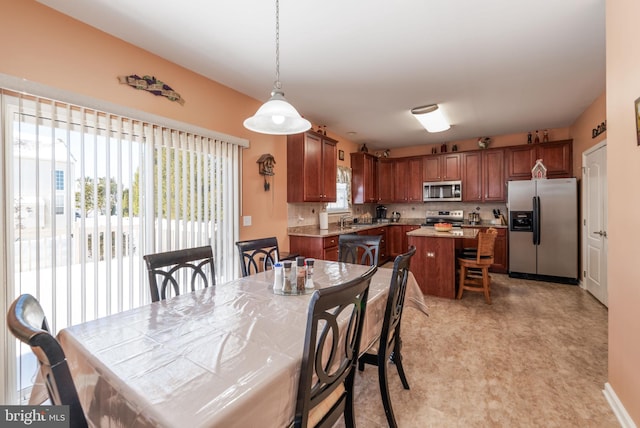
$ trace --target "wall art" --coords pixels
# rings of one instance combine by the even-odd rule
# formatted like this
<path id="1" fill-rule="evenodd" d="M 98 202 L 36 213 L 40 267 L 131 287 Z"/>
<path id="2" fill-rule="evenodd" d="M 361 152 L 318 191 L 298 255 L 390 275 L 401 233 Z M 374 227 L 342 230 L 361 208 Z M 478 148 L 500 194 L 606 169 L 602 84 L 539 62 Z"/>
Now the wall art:
<path id="1" fill-rule="evenodd" d="M 141 77 L 134 74 L 135 75 L 122 76 L 118 76 L 118 79 L 121 84 L 126 84 L 136 89 L 147 91 L 157 96 L 162 96 L 172 101 L 178 102 L 181 106 L 185 103 L 184 99 L 168 85 L 152 76 L 145 75 Z"/>

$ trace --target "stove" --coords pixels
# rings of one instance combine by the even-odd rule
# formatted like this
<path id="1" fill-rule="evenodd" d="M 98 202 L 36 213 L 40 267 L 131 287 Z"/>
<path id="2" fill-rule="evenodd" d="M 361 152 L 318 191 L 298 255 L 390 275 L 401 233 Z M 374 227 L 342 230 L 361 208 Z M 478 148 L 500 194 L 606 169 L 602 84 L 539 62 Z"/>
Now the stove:
<path id="1" fill-rule="evenodd" d="M 422 226 L 432 226 L 437 223 L 451 223 L 454 227 L 458 227 L 462 226 L 464 219 L 464 213 L 462 210 L 442 211 L 434 211 L 428 210 L 426 213 L 426 219 Z"/>

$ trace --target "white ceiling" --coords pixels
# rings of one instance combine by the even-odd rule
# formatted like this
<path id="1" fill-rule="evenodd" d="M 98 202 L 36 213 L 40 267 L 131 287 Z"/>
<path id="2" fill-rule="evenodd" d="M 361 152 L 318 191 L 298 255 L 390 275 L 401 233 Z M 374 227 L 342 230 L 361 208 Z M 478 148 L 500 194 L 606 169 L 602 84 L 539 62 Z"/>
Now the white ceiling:
<path id="1" fill-rule="evenodd" d="M 368 0 L 280 0 L 280 78 L 286 98 L 309 120 L 345 137 L 377 149 L 427 144 L 569 126 L 605 90 L 605 0 L 402 0 L 394 1 Z M 275 79 L 275 0 L 187 0 L 159 2 L 155 0 L 37 0 L 68 15 L 264 102 L 268 98 Z M 410 108 L 437 102 L 453 126 L 449 131 L 429 135 L 409 113 Z M 173 88 L 180 93 L 180 82 L 171 82 Z"/>

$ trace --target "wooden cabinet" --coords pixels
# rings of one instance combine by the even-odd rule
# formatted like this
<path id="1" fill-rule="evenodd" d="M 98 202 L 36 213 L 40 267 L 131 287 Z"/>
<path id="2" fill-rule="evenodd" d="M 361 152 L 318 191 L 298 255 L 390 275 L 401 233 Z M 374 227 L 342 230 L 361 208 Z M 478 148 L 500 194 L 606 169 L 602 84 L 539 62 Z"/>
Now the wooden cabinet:
<path id="1" fill-rule="evenodd" d="M 379 255 L 378 259 L 379 265 L 384 264 L 389 258 L 387 244 L 387 226 L 382 226 L 360 231 L 359 230 L 358 235 L 368 235 L 372 236 L 381 235 L 382 237 L 380 242 Z"/>
<path id="2" fill-rule="evenodd" d="M 416 252 L 410 264 L 410 269 L 424 294 L 447 298 L 451 299 L 455 298 L 456 282 L 456 267 L 455 248 L 457 239 L 433 237 L 408 236 L 408 244 L 416 246 Z"/>
<path id="3" fill-rule="evenodd" d="M 497 273 L 508 273 L 508 228 L 496 228 L 498 234 L 496 238 L 494 250 L 494 264 L 491 265 L 490 271 Z M 461 244 L 463 248 L 477 248 L 478 242 L 477 238 L 473 239 L 463 239 Z M 486 229 L 490 226 L 482 227 L 473 226 L 474 228 Z M 462 226 L 465 227 L 473 227 L 471 226 Z"/>
<path id="4" fill-rule="evenodd" d="M 421 157 L 413 157 L 411 158 L 401 158 L 392 162 L 393 186 L 393 197 L 392 202 L 408 203 L 423 202 L 422 173 L 423 161 Z"/>
<path id="5" fill-rule="evenodd" d="M 436 181 L 442 181 L 461 180 L 462 176 L 462 153 L 447 153 L 447 154 L 423 156 L 422 160 L 423 170 L 423 181 L 427 181 L 431 182 Z"/>
<path id="6" fill-rule="evenodd" d="M 391 203 L 396 202 L 403 203 L 422 202 L 422 174 L 423 162 L 422 157 L 409 157 L 411 158 L 381 159 L 378 162 L 378 201 L 382 203 Z"/>
<path id="7" fill-rule="evenodd" d="M 462 200 L 465 202 L 482 202 L 482 157 L 481 152 L 477 151 L 463 153 L 462 169 L 463 171 L 462 178 Z"/>
<path id="8" fill-rule="evenodd" d="M 336 202 L 337 141 L 312 131 L 308 131 L 304 133 L 287 136 L 287 202 Z"/>
<path id="9" fill-rule="evenodd" d="M 387 231 L 387 248 L 390 261 L 393 260 L 399 255 L 407 252 L 409 247 L 408 242 L 407 232 L 420 228 L 420 225 L 389 225 Z"/>
<path id="10" fill-rule="evenodd" d="M 483 181 L 482 186 L 484 202 L 501 202 L 506 200 L 506 184 L 504 168 L 504 151 L 501 149 L 495 149 L 493 150 L 487 150 L 482 152 L 482 177 Z"/>
<path id="11" fill-rule="evenodd" d="M 506 183 L 504 171 L 504 153 L 502 149 L 490 149 L 492 150 L 476 151 L 463 153 L 462 160 L 462 190 L 464 202 L 501 202 L 505 201 L 505 189 Z"/>
<path id="12" fill-rule="evenodd" d="M 530 144 L 522 146 L 514 146 L 505 148 L 505 156 L 506 174 L 507 180 L 526 180 L 531 179 L 531 171 L 537 159 L 541 159 L 547 170 L 547 178 L 568 178 L 573 176 L 572 144 L 572 140 L 562 140 L 553 142 L 536 144 Z"/>
<path id="13" fill-rule="evenodd" d="M 380 159 L 378 162 L 378 201 L 384 203 L 394 202 L 394 176 L 393 178 L 394 166 L 393 161 L 389 159 Z"/>
<path id="14" fill-rule="evenodd" d="M 376 156 L 367 153 L 359 152 L 357 153 L 351 153 L 352 183 L 351 189 L 352 195 L 352 201 L 354 204 L 373 203 L 377 202 L 378 198 L 378 181 L 377 166 L 378 160 Z"/>
<path id="15" fill-rule="evenodd" d="M 289 236 L 290 252 L 299 254 L 303 256 L 308 257 L 325 260 L 338 261 L 338 236 L 321 237 Z"/>

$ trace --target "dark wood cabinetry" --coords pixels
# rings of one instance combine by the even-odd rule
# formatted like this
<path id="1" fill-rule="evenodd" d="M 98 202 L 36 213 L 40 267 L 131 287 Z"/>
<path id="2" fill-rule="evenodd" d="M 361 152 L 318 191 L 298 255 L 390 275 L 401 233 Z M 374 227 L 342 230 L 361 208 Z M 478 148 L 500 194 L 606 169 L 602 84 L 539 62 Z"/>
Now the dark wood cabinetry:
<path id="1" fill-rule="evenodd" d="M 427 181 L 431 182 L 436 181 L 443 181 L 460 180 L 462 175 L 462 170 L 461 166 L 462 158 L 461 153 L 446 153 L 448 154 L 434 155 L 428 155 L 423 157 L 422 168 L 423 166 L 423 181 Z"/>
<path id="2" fill-rule="evenodd" d="M 387 248 L 390 261 L 393 260 L 399 255 L 407 252 L 409 247 L 408 242 L 407 232 L 420 228 L 420 225 L 389 225 L 387 231 Z"/>
<path id="3" fill-rule="evenodd" d="M 379 252 L 379 265 L 384 264 L 389 258 L 387 244 L 387 234 L 388 226 L 382 226 L 364 230 L 358 232 L 358 235 L 365 235 L 374 236 L 378 235 L 382 236 L 380 243 Z"/>
<path id="4" fill-rule="evenodd" d="M 359 152 L 357 153 L 351 153 L 352 183 L 352 202 L 356 204 L 369 203 L 375 203 L 378 199 L 378 179 L 377 168 L 378 160 L 376 156 L 367 153 Z"/>
<path id="5" fill-rule="evenodd" d="M 492 149 L 490 150 L 468 152 L 462 153 L 462 181 L 463 201 L 468 202 L 501 202 L 505 201 L 505 189 L 506 183 L 504 171 L 504 151 L 501 149 Z"/>
<path id="6" fill-rule="evenodd" d="M 378 162 L 378 201 L 384 203 L 394 202 L 394 177 L 393 179 L 394 165 L 390 159 L 380 159 Z"/>
<path id="7" fill-rule="evenodd" d="M 403 158 L 393 161 L 393 202 L 407 203 L 422 202 L 423 198 L 422 183 L 420 179 L 422 176 L 422 158 L 417 157 L 411 158 Z"/>
<path id="8" fill-rule="evenodd" d="M 308 131 L 300 134 L 291 135 L 287 136 L 287 202 L 336 202 L 337 141 L 312 131 Z"/>
<path id="9" fill-rule="evenodd" d="M 536 144 L 529 144 L 525 146 L 514 146 L 505 148 L 505 160 L 507 180 L 526 180 L 531 179 L 531 171 L 537 159 L 541 159 L 547 170 L 547 178 L 566 178 L 573 177 L 572 140 L 562 140 L 553 142 Z"/>
<path id="10" fill-rule="evenodd" d="M 496 238 L 494 250 L 494 264 L 491 265 L 490 271 L 497 273 L 508 273 L 508 228 L 496 228 L 498 234 Z M 461 248 L 477 248 L 478 242 L 477 238 L 473 239 L 463 239 L 461 243 Z M 478 227 L 481 229 L 485 229 L 490 226 L 485 227 Z M 468 226 L 477 228 L 477 226 Z"/>
<path id="11" fill-rule="evenodd" d="M 299 254 L 308 257 L 325 260 L 338 261 L 338 236 L 320 237 L 294 236 L 290 235 L 289 238 L 290 252 Z"/>

